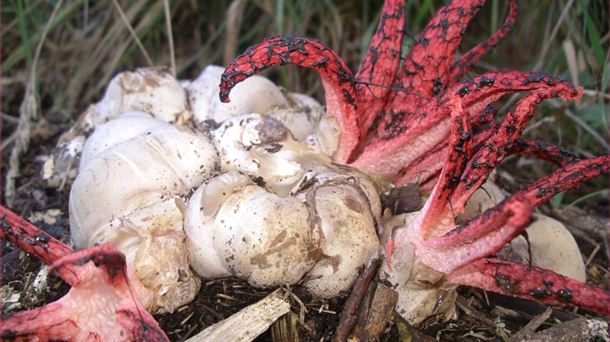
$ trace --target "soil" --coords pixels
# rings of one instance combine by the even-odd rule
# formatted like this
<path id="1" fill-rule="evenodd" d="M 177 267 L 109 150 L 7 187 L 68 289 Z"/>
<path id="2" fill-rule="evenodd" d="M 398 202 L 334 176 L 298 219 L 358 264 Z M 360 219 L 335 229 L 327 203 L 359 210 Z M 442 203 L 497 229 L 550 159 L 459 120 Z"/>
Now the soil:
<path id="1" fill-rule="evenodd" d="M 481 340 L 492 341 L 505 341 L 522 329 L 545 310 L 545 306 L 527 301 L 509 298 L 469 288 L 460 288 L 455 315 L 446 322 L 435 316 L 414 329 L 395 315 L 379 339 L 383 341 L 412 340 L 469 341 Z M 49 154 L 54 148 L 57 138 L 56 134 L 35 135 L 29 149 L 22 159 L 22 171 L 17 180 L 17 198 L 13 210 L 24 217 L 32 219 L 34 223 L 52 235 L 64 241 L 69 241 L 68 204 L 68 191 L 48 188 L 41 176 L 41 156 Z M 243 281 L 231 278 L 203 282 L 202 290 L 193 302 L 171 314 L 163 314 L 155 316 L 172 341 L 183 341 L 206 327 L 235 313 L 244 307 L 261 299 L 272 291 L 253 288 Z M 3 290 L 20 296 L 19 305 L 3 305 L 2 315 L 43 305 L 58 299 L 67 292 L 68 286 L 52 275 L 48 279 L 47 286 L 42 289 L 33 286 L 34 280 L 43 266 L 38 260 L 18 250 L 11 243 L 3 242 L 2 257 L 2 278 Z M 345 298 L 326 301 L 312 299 L 300 286 L 291 289 L 291 317 L 299 317 L 299 313 L 304 313 L 296 326 L 301 341 L 315 341 L 330 340 L 337 327 Z M 588 282 L 596 286 L 608 289 L 607 249 L 602 234 L 596 234 L 594 225 L 574 227 L 572 222 L 566 222 L 566 215 L 555 215 L 556 211 L 547 205 L 540 210 L 564 222 L 575 234 L 585 260 L 590 260 L 587 267 Z M 529 181 L 532 175 L 508 161 L 500 170 L 497 183 L 505 189 L 513 191 Z M 544 327 L 582 317 L 596 317 L 588 313 L 567 309 L 553 309 L 551 316 Z M 576 209 L 578 214 L 587 216 L 602 226 L 607 223 L 607 206 L 594 204 L 587 207 Z M 272 329 L 259 337 L 260 341 L 281 340 L 281 335 L 272 333 Z M 45 132 L 60 132 L 68 127 L 62 123 L 45 123 L 57 126 Z M 36 218 L 35 213 L 47 213 Z M 582 216 L 581 222 L 589 222 Z M 1 171 L 6 172 L 6 163 Z"/>

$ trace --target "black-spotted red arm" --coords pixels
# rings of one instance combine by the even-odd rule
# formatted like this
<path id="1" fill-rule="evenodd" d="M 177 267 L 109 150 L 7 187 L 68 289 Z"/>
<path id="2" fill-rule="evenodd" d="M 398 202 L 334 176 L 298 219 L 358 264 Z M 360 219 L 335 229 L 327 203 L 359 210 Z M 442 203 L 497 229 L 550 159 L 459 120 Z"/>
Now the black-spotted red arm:
<path id="1" fill-rule="evenodd" d="M 452 97 L 460 98 L 472 124 L 481 124 L 490 120 L 490 116 L 484 114 L 490 112 L 490 105 L 506 95 L 522 92 L 531 92 L 544 90 L 555 91 L 565 99 L 572 100 L 579 98 L 581 93 L 571 83 L 547 74 L 536 72 L 523 72 L 512 71 L 508 72 L 487 73 L 454 85 L 441 96 L 433 100 L 419 109 L 420 114 L 416 117 L 406 118 L 399 116 L 387 127 L 383 129 L 386 135 L 370 140 L 363 150 L 351 164 L 357 168 L 376 175 L 396 180 L 396 176 L 400 174 L 403 169 L 414 167 L 414 162 L 427 154 L 436 146 L 441 143 L 447 143 L 450 129 L 449 118 L 452 110 L 446 105 Z M 415 181 L 404 177 L 400 177 L 398 184 L 404 184 Z M 429 166 L 438 168 L 438 164 Z M 435 172 L 441 171 L 436 168 Z"/>
<path id="2" fill-rule="evenodd" d="M 435 186 L 425 205 L 388 244 L 386 255 L 392 269 L 392 252 L 403 247 L 413 251 L 413 263 L 422 263 L 445 274 L 456 284 L 469 284 L 502 293 L 513 291 L 515 295 L 551 304 L 578 305 L 589 310 L 606 314 L 610 305 L 607 292 L 544 270 L 489 259 L 506 243 L 525 230 L 535 207 L 557 193 L 574 187 L 586 180 L 609 170 L 610 155 L 580 161 L 549 144 L 521 139 L 526 122 L 533 116 L 536 105 L 547 98 L 579 99 L 581 91 L 568 82 L 539 72 L 504 71 L 484 74 L 465 81 L 459 81 L 469 69 L 504 38 L 514 25 L 517 12 L 516 0 L 508 0 L 508 14 L 502 27 L 488 39 L 460 56 L 457 51 L 466 27 L 486 0 L 454 0 L 440 9 L 415 42 L 405 61 L 400 62 L 404 19 L 403 1 L 385 0 L 379 25 L 358 73 L 354 78 L 340 58 L 318 42 L 300 38 L 274 37 L 254 46 L 228 66 L 221 83 L 221 99 L 226 100 L 230 90 L 236 83 L 273 65 L 295 64 L 315 69 L 321 74 L 325 86 L 328 115 L 336 117 L 342 128 L 340 148 L 334 155 L 335 162 L 347 164 L 400 185 L 417 182 Z M 536 156 L 560 165 L 558 170 L 479 215 L 464 221 L 463 214 L 466 202 L 500 162 L 513 153 Z M 503 96 L 524 92 L 517 105 L 497 123 L 495 105 Z M 523 278 L 519 284 L 503 276 L 512 271 Z M 541 282 L 544 277 L 552 280 L 553 284 Z"/>
<path id="3" fill-rule="evenodd" d="M 19 312 L 0 319 L 0 340 L 39 340 L 43 341 L 56 340 L 83 341 L 87 340 L 106 341 L 168 341 L 167 337 L 154 319 L 143 307 L 130 285 L 125 256 L 110 244 L 106 244 L 75 252 L 70 248 L 9 210 L 0 206 L 0 236 L 14 243 L 26 252 L 34 255 L 50 266 L 50 272 L 55 272 L 71 286 L 70 292 L 57 301 L 35 309 Z"/>
<path id="4" fill-rule="evenodd" d="M 230 63 L 222 77 L 220 95 L 221 101 L 228 101 L 230 91 L 235 84 L 271 66 L 293 64 L 314 69 L 320 73 L 326 92 L 327 115 L 337 118 L 342 130 L 339 147 L 333 156 L 336 162 L 347 164 L 357 161 L 356 167 L 366 166 L 362 170 L 393 180 L 400 170 L 434 146 L 448 135 L 448 123 L 438 129 L 430 129 L 449 116 L 449 112 L 435 112 L 437 97 L 456 83 L 447 81 L 452 67 L 465 71 L 472 65 L 464 57 L 458 59 L 455 55 L 466 26 L 485 1 L 481 0 L 454 0 L 440 10 L 423 32 L 405 61 L 400 61 L 405 17 L 403 0 L 386 0 L 382 9 L 381 18 L 366 55 L 355 77 L 351 73 L 343 61 L 332 51 L 317 41 L 299 37 L 273 37 L 253 46 Z M 509 14 L 502 28 L 485 42 L 465 54 L 474 61 L 478 60 L 502 39 L 510 30 L 516 14 L 516 2 L 511 0 L 509 6 Z M 507 92 L 488 92 L 488 96 L 481 99 L 480 109 L 475 102 L 467 106 L 470 111 L 478 111 Z M 398 156 L 390 161 L 391 169 L 377 166 L 379 154 Z M 493 87 L 493 81 L 482 76 L 479 86 L 502 89 L 502 86 Z M 406 144 L 421 147 L 411 153 L 404 152 Z"/>
<path id="5" fill-rule="evenodd" d="M 414 105 L 419 105 L 427 98 L 431 98 L 442 93 L 447 87 L 448 72 L 455 61 L 455 56 L 462 39 L 465 29 L 470 21 L 483 5 L 486 0 L 454 0 L 447 5 L 439 9 L 433 18 L 429 21 L 424 30 L 417 39 L 411 50 L 407 56 L 402 68 L 398 81 L 401 86 L 405 91 L 396 93 L 394 99 L 396 107 L 411 111 L 415 109 Z M 407 99 L 411 100 L 410 105 L 402 102 Z M 416 92 L 419 96 L 411 96 Z"/>
<path id="6" fill-rule="evenodd" d="M 511 31 L 515 23 L 518 12 L 518 8 L 516 0 L 509 0 L 508 6 L 509 7 L 507 16 L 501 28 L 497 31 L 488 39 L 473 48 L 459 57 L 453 64 L 448 77 L 449 83 L 454 83 L 459 81 L 472 67 L 472 65 L 479 61 L 482 57 L 486 55 L 502 41 Z"/>
<path id="7" fill-rule="evenodd" d="M 405 24 L 405 0 L 389 0 L 384 2 L 379 23 L 366 54 L 360 66 L 355 78 L 357 82 L 356 89 L 361 100 L 362 130 L 362 137 L 366 135 L 373 121 L 386 103 L 388 96 L 392 91 L 400 65 L 403 36 L 403 28 Z"/>
<path id="8" fill-rule="evenodd" d="M 277 36 L 266 39 L 262 42 L 250 48 L 231 62 L 221 77 L 220 92 L 220 99 L 224 102 L 229 102 L 229 93 L 236 84 L 270 67 L 278 65 L 292 64 L 314 69 L 320 74 L 325 91 L 326 103 L 326 115 L 336 118 L 341 127 L 341 136 L 338 149 L 334 156 L 335 160 L 343 163 L 347 162 L 360 140 L 360 125 L 359 111 L 360 101 L 354 86 L 352 73 L 339 56 L 316 40 L 293 36 Z"/>
<path id="9" fill-rule="evenodd" d="M 467 122 L 459 117 L 467 116 L 458 94 L 448 99 L 447 104 L 452 112 L 449 147 L 441 175 L 424 207 L 394 239 L 388 246 L 387 253 L 392 261 L 393 252 L 402 248 L 415 248 L 417 261 L 445 274 L 452 283 L 479 287 L 496 292 L 539 301 L 549 304 L 578 306 L 591 311 L 608 314 L 610 305 L 610 292 L 595 288 L 581 282 L 558 275 L 550 271 L 519 264 L 495 261 L 488 258 L 498 252 L 504 245 L 523 232 L 530 221 L 533 208 L 541 204 L 560 192 L 574 188 L 585 181 L 610 171 L 610 155 L 569 162 L 558 148 L 520 139 L 525 122 L 530 118 L 536 105 L 548 97 L 567 96 L 580 96 L 580 92 L 567 84 L 554 83 L 548 88 L 540 88 L 521 99 L 499 124 L 494 126 L 494 132 L 478 150 L 472 150 L 473 145 L 470 141 L 471 130 Z M 512 145 L 518 150 L 538 153 L 548 160 L 554 160 L 561 166 L 552 173 L 506 199 L 497 205 L 463 223 L 458 220 L 469 198 L 502 160 L 515 151 L 508 149 Z M 551 281 L 551 285 L 543 283 L 543 278 Z M 512 270 L 516 276 L 507 278 Z"/>
<path id="10" fill-rule="evenodd" d="M 592 287 L 586 284 L 545 269 L 489 258 L 479 260 L 456 270 L 448 275 L 447 279 L 451 282 L 475 287 L 509 296 L 527 299 L 551 305 L 578 307 L 594 312 L 600 313 L 610 317 L 610 291 Z"/>

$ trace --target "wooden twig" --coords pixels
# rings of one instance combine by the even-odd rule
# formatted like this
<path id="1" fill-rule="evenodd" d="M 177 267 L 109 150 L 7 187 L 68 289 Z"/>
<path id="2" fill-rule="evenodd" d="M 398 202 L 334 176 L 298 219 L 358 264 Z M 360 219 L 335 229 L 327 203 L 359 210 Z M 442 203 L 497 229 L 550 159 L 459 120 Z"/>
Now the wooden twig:
<path id="1" fill-rule="evenodd" d="M 346 341 L 357 320 L 357 315 L 360 304 L 367 290 L 372 279 L 376 273 L 381 261 L 379 254 L 376 254 L 371 260 L 355 283 L 350 294 L 345 303 L 341 313 L 338 327 L 333 338 L 333 342 L 339 342 Z"/>
<path id="2" fill-rule="evenodd" d="M 544 322 L 550 318 L 552 314 L 552 308 L 547 308 L 543 313 L 533 318 L 529 323 L 516 333 L 510 338 L 509 342 L 515 342 L 522 341 L 526 336 L 535 332 Z"/>
<path id="3" fill-rule="evenodd" d="M 368 317 L 360 335 L 359 336 L 360 341 L 378 341 L 380 336 L 384 331 L 395 311 L 396 304 L 398 300 L 398 294 L 389 287 L 383 284 L 378 284 L 368 312 Z"/>

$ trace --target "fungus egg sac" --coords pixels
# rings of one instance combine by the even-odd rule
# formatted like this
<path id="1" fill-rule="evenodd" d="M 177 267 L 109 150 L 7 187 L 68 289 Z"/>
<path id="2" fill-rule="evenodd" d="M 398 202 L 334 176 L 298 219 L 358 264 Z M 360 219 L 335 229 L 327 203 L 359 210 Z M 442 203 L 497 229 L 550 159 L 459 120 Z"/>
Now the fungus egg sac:
<path id="1" fill-rule="evenodd" d="M 83 248 L 111 241 L 126 256 L 134 290 L 147 309 L 154 312 L 170 312 L 193 299 L 200 287 L 199 277 L 213 278 L 233 275 L 245 279 L 254 286 L 263 287 L 302 283 L 316 296 L 333 297 L 349 289 L 360 268 L 380 246 L 375 227 L 380 213 L 379 197 L 372 182 L 364 175 L 352 169 L 332 164 L 317 136 L 331 134 L 320 132 L 320 114 L 324 110 L 315 100 L 304 95 L 287 93 L 263 77 L 251 78 L 236 88 L 230 106 L 217 100 L 222 67 L 209 66 L 196 80 L 179 82 L 170 75 L 158 70 L 140 69 L 133 73 L 123 73 L 114 78 L 103 99 L 85 112 L 73 130 L 62 141 L 63 146 L 88 134 L 82 150 L 78 172 L 71 189 L 69 206 L 71 235 L 76 247 Z"/>

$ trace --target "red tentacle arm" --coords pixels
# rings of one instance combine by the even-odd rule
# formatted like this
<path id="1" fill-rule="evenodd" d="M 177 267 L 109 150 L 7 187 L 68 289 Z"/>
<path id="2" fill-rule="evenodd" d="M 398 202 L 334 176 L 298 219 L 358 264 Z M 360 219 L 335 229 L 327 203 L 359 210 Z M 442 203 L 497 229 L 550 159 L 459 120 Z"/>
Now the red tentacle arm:
<path id="1" fill-rule="evenodd" d="M 33 255 L 47 264 L 50 265 L 55 263 L 63 257 L 73 252 L 71 248 L 35 226 L 11 211 L 5 208 L 0 206 L 0 238 L 6 239 L 14 243 L 25 252 Z M 76 280 L 73 275 L 77 273 L 69 264 L 62 267 L 57 267 L 56 272 L 62 279 L 72 286 Z"/>
<path id="2" fill-rule="evenodd" d="M 547 201 L 555 195 L 563 191 L 576 187 L 583 182 L 599 175 L 610 172 L 610 154 L 593 158 L 581 160 L 567 165 L 558 169 L 551 174 L 537 181 L 518 193 L 519 194 L 524 194 L 533 205 L 537 206 Z"/>
<path id="3" fill-rule="evenodd" d="M 7 209 L 0 206 L 0 219 L 2 236 L 15 243 L 26 251 L 40 258 L 44 262 L 51 265 L 50 271 L 58 273 L 62 279 L 72 286 L 69 292 L 59 300 L 43 307 L 13 314 L 4 319 L 0 319 L 0 339 L 49 340 L 68 340 L 72 341 L 95 340 L 118 341 L 168 341 L 167 337 L 154 319 L 144 308 L 130 285 L 125 256 L 109 244 L 99 246 L 76 252 Z"/>
<path id="4" fill-rule="evenodd" d="M 533 208 L 523 196 L 507 199 L 496 207 L 488 210 L 482 214 L 448 232 L 442 236 L 429 236 L 429 234 L 437 234 L 442 231 L 439 226 L 422 225 L 420 229 L 420 238 L 416 244 L 418 248 L 417 257 L 425 264 L 441 272 L 449 273 L 480 258 L 495 254 L 509 241 L 521 233 L 530 222 Z M 397 241 L 404 241 L 403 237 L 397 237 Z"/>
<path id="5" fill-rule="evenodd" d="M 440 9 L 427 25 L 408 55 L 403 65 L 400 77 L 400 85 L 405 89 L 405 93 L 397 93 L 395 101 L 402 102 L 409 99 L 412 103 L 412 107 L 404 106 L 401 108 L 414 110 L 424 101 L 421 96 L 425 98 L 431 98 L 442 93 L 447 87 L 447 82 L 449 78 L 449 70 L 454 62 L 454 57 L 467 25 L 484 4 L 485 0 L 454 0 Z M 420 97 L 414 97 L 409 94 L 416 89 Z"/>
<path id="6" fill-rule="evenodd" d="M 510 148 L 510 150 L 506 152 L 511 155 L 520 155 L 533 157 L 547 161 L 556 165 L 561 166 L 568 164 L 568 163 L 577 161 L 578 157 L 575 155 L 555 145 L 545 141 L 538 140 L 518 139 Z"/>
<path id="7" fill-rule="evenodd" d="M 364 116 L 362 120 L 362 136 L 365 136 L 373 121 L 386 102 L 386 97 L 392 89 L 400 65 L 403 34 L 403 29 L 405 22 L 405 4 L 403 0 L 389 0 L 384 2 L 380 20 L 375 33 L 372 38 L 368 51 L 360 66 L 359 70 L 356 75 L 356 89 L 361 100 L 361 112 Z"/>
<path id="8" fill-rule="evenodd" d="M 567 100 L 572 100 L 580 97 L 580 93 L 572 85 L 564 83 L 559 83 L 553 86 L 536 89 L 520 100 L 514 108 L 508 112 L 501 124 L 497 128 L 495 133 L 476 153 L 472 158 L 462 177 L 456 190 L 456 194 L 455 201 L 460 208 L 463 207 L 472 194 L 482 184 L 486 181 L 490 171 L 508 156 L 509 152 L 519 139 L 524 129 L 526 124 L 533 115 L 536 105 L 549 98 L 556 97 L 561 97 Z"/>
<path id="9" fill-rule="evenodd" d="M 413 166 L 413 162 L 423 156 L 440 143 L 448 141 L 450 109 L 446 104 L 453 97 L 461 98 L 464 108 L 468 109 L 469 114 L 474 122 L 482 121 L 481 115 L 490 105 L 505 95 L 520 92 L 526 92 L 541 89 L 555 89 L 559 91 L 563 89 L 570 94 L 569 99 L 574 99 L 580 96 L 580 92 L 568 82 L 546 74 L 535 72 L 501 72 L 484 74 L 469 80 L 456 84 L 446 91 L 444 95 L 419 108 L 417 114 L 409 116 L 403 112 L 392 113 L 385 122 L 381 122 L 377 128 L 377 137 L 369 142 L 362 152 L 351 165 L 375 175 L 393 180 L 401 169 L 407 169 Z M 416 180 L 403 179 L 407 184 Z"/>
<path id="10" fill-rule="evenodd" d="M 513 27 L 518 13 L 518 8 L 516 0 L 509 0 L 509 7 L 507 16 L 501 28 L 485 41 L 479 44 L 461 56 L 458 60 L 454 62 L 450 71 L 449 82 L 458 82 L 463 76 L 467 72 L 471 69 L 472 65 L 486 55 L 494 48 L 509 34 Z"/>
<path id="11" fill-rule="evenodd" d="M 460 180 L 463 171 L 470 157 L 472 141 L 472 129 L 468 122 L 468 114 L 467 110 L 463 108 L 463 104 L 460 98 L 451 98 L 447 104 L 452 112 L 451 121 L 451 133 L 449 137 L 449 147 L 443 168 L 437 184 L 429 199 L 430 204 L 425 211 L 426 213 L 422 225 L 426 227 L 431 226 L 437 226 L 446 212 L 446 205 L 453 193 Z M 426 234 L 422 232 L 425 239 Z"/>
<path id="12" fill-rule="evenodd" d="M 326 115 L 336 118 L 341 127 L 341 136 L 338 149 L 334 155 L 335 161 L 342 163 L 347 162 L 360 140 L 360 101 L 353 83 L 353 77 L 351 72 L 340 57 L 334 52 L 316 40 L 292 36 L 276 36 L 267 39 L 260 43 L 251 47 L 231 62 L 221 77 L 220 92 L 220 99 L 224 102 L 230 102 L 229 93 L 236 84 L 251 76 L 255 75 L 272 66 L 291 64 L 314 69 L 320 74 L 325 91 L 326 103 Z"/>
<path id="13" fill-rule="evenodd" d="M 512 263 L 495 259 L 482 259 L 456 270 L 448 275 L 447 279 L 453 283 L 471 286 L 506 295 L 537 301 L 551 305 L 570 306 L 577 306 L 587 310 L 598 312 L 610 317 L 610 291 L 592 287 L 586 284 L 541 268 Z"/>

